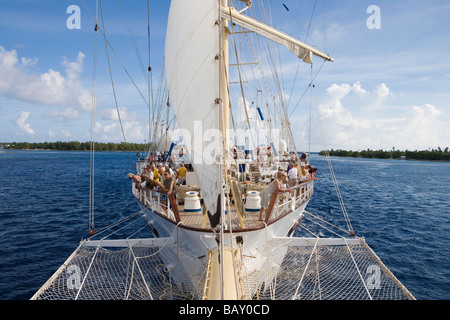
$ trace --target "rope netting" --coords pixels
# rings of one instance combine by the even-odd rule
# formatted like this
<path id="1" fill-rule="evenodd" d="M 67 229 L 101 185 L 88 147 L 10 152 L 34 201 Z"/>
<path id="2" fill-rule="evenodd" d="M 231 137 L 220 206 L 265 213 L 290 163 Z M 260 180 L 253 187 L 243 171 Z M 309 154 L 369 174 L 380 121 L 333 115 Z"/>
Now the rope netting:
<path id="1" fill-rule="evenodd" d="M 35 295 L 32 299 L 43 300 L 164 300 L 195 299 L 192 281 L 184 270 L 181 264 L 170 268 L 177 261 L 176 253 L 171 246 L 161 247 L 156 246 L 128 247 L 118 249 L 114 248 L 92 247 L 82 244 L 72 256 L 44 286 Z M 137 260 L 138 257 L 145 257 Z"/>
<path id="2" fill-rule="evenodd" d="M 274 275 L 272 282 L 265 286 L 260 288 L 259 293 L 261 299 L 288 300 L 292 299 L 311 300 L 405 300 L 414 298 L 386 267 L 368 246 L 363 239 L 311 239 L 307 241 L 299 238 L 290 239 L 286 238 L 281 241 L 272 241 L 271 246 L 272 257 L 275 252 L 282 253 L 283 259 L 280 265 L 273 263 Z"/>
<path id="3" fill-rule="evenodd" d="M 269 247 L 261 249 L 259 256 L 235 255 L 238 260 L 236 271 L 242 287 L 242 299 L 281 300 L 299 299 L 304 300 L 405 300 L 414 298 L 407 290 L 383 264 L 362 239 L 329 239 L 280 238 L 271 241 Z M 55 274 L 35 295 L 32 299 L 57 300 L 73 299 L 88 300 L 170 300 L 201 299 L 205 282 L 208 257 L 198 257 L 196 269 L 187 273 L 182 262 L 186 258 L 191 258 L 174 243 L 166 244 L 159 239 L 153 244 L 140 242 L 120 248 L 109 248 L 98 246 L 89 246 L 85 241 Z"/>

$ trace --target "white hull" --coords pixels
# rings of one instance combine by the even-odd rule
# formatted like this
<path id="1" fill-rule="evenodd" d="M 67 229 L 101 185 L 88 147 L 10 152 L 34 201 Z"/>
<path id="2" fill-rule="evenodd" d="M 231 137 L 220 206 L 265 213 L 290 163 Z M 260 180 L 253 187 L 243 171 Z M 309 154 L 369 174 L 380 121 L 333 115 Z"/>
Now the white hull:
<path id="1" fill-rule="evenodd" d="M 236 238 L 242 236 L 244 243 L 244 247 L 245 253 L 251 255 L 256 250 L 262 246 L 265 242 L 277 237 L 283 237 L 290 236 L 293 230 L 300 222 L 303 217 L 303 212 L 309 201 L 309 199 L 299 207 L 282 218 L 266 226 L 253 230 L 253 229 L 242 231 L 232 232 L 229 237 L 230 231 L 225 229 L 225 235 L 223 240 L 225 245 L 230 246 L 236 246 Z M 196 255 L 203 255 L 207 253 L 208 249 L 212 249 L 217 244 L 214 238 L 214 232 L 205 230 L 203 231 L 193 230 L 180 224 L 178 230 L 178 236 L 183 240 L 181 245 L 183 249 Z M 158 237 L 170 237 L 177 227 L 176 223 L 151 210 L 138 202 L 139 206 L 143 212 L 143 216 L 151 226 L 152 230 L 156 232 Z"/>
<path id="2" fill-rule="evenodd" d="M 208 276 L 208 265 L 212 262 L 221 260 L 216 256 L 210 258 L 213 253 L 223 257 L 225 272 L 229 272 L 234 282 L 228 291 L 233 299 L 237 298 L 236 291 L 241 291 L 241 297 L 252 298 L 266 283 L 270 283 L 276 275 L 276 271 L 281 264 L 287 250 L 279 250 L 275 253 L 269 253 L 271 241 L 275 238 L 282 238 L 291 236 L 295 228 L 300 222 L 303 217 L 303 212 L 310 200 L 306 200 L 299 207 L 270 224 L 262 223 L 260 228 L 237 231 L 224 230 L 221 243 L 215 240 L 220 237 L 211 230 L 196 230 L 174 222 L 138 202 L 144 217 L 154 232 L 160 237 L 173 240 L 177 244 L 165 262 L 169 269 L 174 265 L 174 260 L 179 265 L 183 275 L 178 278 L 174 278 L 179 288 L 191 288 L 195 291 L 195 281 L 214 281 L 210 279 L 201 279 Z M 240 274 L 245 272 L 247 280 L 249 274 L 258 275 L 246 283 L 237 284 L 236 279 L 244 277 Z M 261 266 L 269 272 L 260 273 Z M 216 284 L 211 286 L 217 289 L 221 286 Z M 218 291 L 215 298 L 221 298 Z M 227 264 L 227 252 L 230 257 Z M 214 279 L 214 273 L 208 277 Z M 245 260 L 241 257 L 251 257 Z M 234 290 L 234 286 L 241 288 Z M 203 300 L 207 298 L 204 293 Z M 221 268 L 220 262 L 217 268 Z M 255 212 L 251 214 L 259 215 Z M 225 294 L 225 298 L 230 297 Z"/>

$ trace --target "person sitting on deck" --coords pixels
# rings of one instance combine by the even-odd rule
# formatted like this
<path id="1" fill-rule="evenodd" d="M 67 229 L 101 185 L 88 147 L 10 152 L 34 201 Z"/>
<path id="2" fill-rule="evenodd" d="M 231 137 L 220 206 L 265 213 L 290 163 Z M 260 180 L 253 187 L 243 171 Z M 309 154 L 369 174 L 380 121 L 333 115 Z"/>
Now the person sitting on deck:
<path id="1" fill-rule="evenodd" d="M 305 166 L 307 165 L 302 162 L 301 164 L 301 168 L 299 172 L 298 173 L 300 181 L 300 183 L 304 182 L 308 180 L 309 180 L 309 173 L 307 167 Z"/>
<path id="2" fill-rule="evenodd" d="M 132 173 L 128 173 L 128 178 L 134 182 L 135 182 L 135 188 L 139 190 L 147 188 L 153 189 L 154 187 L 158 187 L 163 188 L 164 186 L 159 181 L 155 181 L 151 179 L 143 174 L 143 177 L 136 175 Z"/>
<path id="3" fill-rule="evenodd" d="M 170 172 L 170 174 L 171 176 L 174 172 L 172 169 L 169 165 L 166 165 L 164 169 L 165 172 Z"/>
<path id="4" fill-rule="evenodd" d="M 176 183 L 175 182 L 175 176 L 171 175 L 170 171 L 167 171 L 163 173 L 163 175 L 162 190 L 168 194 L 166 195 L 162 195 L 160 201 L 164 204 L 163 208 L 167 215 L 167 210 L 168 204 L 167 206 L 168 201 L 168 197 L 173 193 L 175 194 Z"/>
<path id="5" fill-rule="evenodd" d="M 297 183 L 298 171 L 297 167 L 297 163 L 294 163 L 292 167 L 289 171 L 287 175 L 289 180 L 288 185 L 290 187 L 294 187 Z"/>
<path id="6" fill-rule="evenodd" d="M 306 163 L 306 155 L 303 151 L 300 157 L 300 161 L 303 163 Z"/>
<path id="7" fill-rule="evenodd" d="M 164 186 L 163 185 L 160 181 L 159 183 L 159 179 L 154 179 L 154 172 L 153 172 L 151 167 L 150 166 L 146 166 L 148 167 L 144 168 L 144 173 L 141 175 L 143 183 L 142 181 L 142 184 L 143 188 L 147 188 L 152 189 L 156 187 L 162 188 Z M 145 182 L 145 186 L 144 184 Z"/>
<path id="8" fill-rule="evenodd" d="M 142 178 L 138 175 L 132 173 L 128 173 L 128 178 L 134 182 L 135 184 L 136 189 L 142 189 Z"/>
<path id="9" fill-rule="evenodd" d="M 316 168 L 312 166 L 308 166 L 309 168 L 308 172 L 310 176 L 310 179 L 313 180 L 317 180 L 319 179 L 315 177 L 315 175 L 317 172 L 317 168 Z"/>
<path id="10" fill-rule="evenodd" d="M 155 163 L 153 163 L 151 164 L 151 168 L 153 175 L 153 179 L 155 182 L 159 182 L 160 180 L 160 175 L 157 168 L 156 169 Z"/>
<path id="11" fill-rule="evenodd" d="M 187 170 L 184 164 L 185 163 L 181 163 L 180 167 L 175 171 L 175 174 L 177 178 L 177 185 L 185 185 L 186 183 L 186 176 Z"/>
<path id="12" fill-rule="evenodd" d="M 170 194 L 175 192 L 175 188 L 176 186 L 175 181 L 175 177 L 172 175 L 171 175 L 170 171 L 167 171 L 163 173 L 163 181 L 162 183 L 163 187 L 163 191 L 168 192 L 166 193 L 170 195 Z"/>
<path id="13" fill-rule="evenodd" d="M 261 198 L 261 207 L 259 217 L 259 221 L 263 221 L 262 216 L 265 210 L 267 210 L 269 206 L 271 197 L 273 193 L 278 191 L 282 192 L 291 191 L 291 188 L 285 189 L 282 186 L 283 181 L 287 176 L 286 172 L 282 171 L 278 171 L 276 175 L 276 179 L 269 184 L 263 192 Z"/>
<path id="14" fill-rule="evenodd" d="M 273 157 L 273 151 L 271 146 L 268 146 L 267 151 L 267 157 L 269 165 L 270 166 L 272 165 Z"/>
<path id="15" fill-rule="evenodd" d="M 163 179 L 163 175 L 165 171 L 163 166 L 160 162 L 160 164 L 158 164 L 158 169 L 157 169 L 159 176 L 159 181 L 162 181 Z"/>
<path id="16" fill-rule="evenodd" d="M 150 179 L 153 180 L 153 174 L 152 170 L 151 165 L 146 165 L 148 166 L 144 167 L 143 173 L 141 175 L 142 180 Z"/>

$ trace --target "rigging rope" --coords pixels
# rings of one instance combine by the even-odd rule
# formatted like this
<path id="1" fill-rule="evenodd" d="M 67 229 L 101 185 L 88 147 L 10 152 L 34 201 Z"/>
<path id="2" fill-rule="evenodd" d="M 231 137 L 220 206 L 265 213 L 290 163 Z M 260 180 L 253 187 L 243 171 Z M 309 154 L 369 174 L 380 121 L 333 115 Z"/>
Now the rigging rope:
<path id="1" fill-rule="evenodd" d="M 269 62 L 269 66 L 271 66 L 271 71 L 274 76 L 274 80 L 277 91 L 277 95 L 279 103 L 274 102 L 274 106 L 275 106 L 280 116 L 282 134 L 286 141 L 289 145 L 292 151 L 297 152 L 294 138 L 292 132 L 287 111 L 287 106 L 284 97 L 285 92 L 284 88 L 282 64 L 278 67 L 277 62 L 281 61 L 280 54 L 279 46 L 275 46 L 275 44 L 271 41 L 267 41 L 266 44 L 268 52 L 272 54 Z M 266 5 L 262 4 L 262 9 L 265 19 L 268 24 L 271 24 L 272 19 L 271 14 L 272 10 L 265 8 L 270 6 L 269 1 Z M 276 58 L 276 54 L 278 54 L 278 61 Z"/>
<path id="2" fill-rule="evenodd" d="M 291 112 L 289 116 L 293 116 L 292 115 L 299 105 L 303 98 L 306 94 L 310 88 L 313 84 L 314 81 L 320 72 L 324 65 L 326 61 L 327 60 L 323 60 L 322 64 L 317 71 L 312 79 L 312 80 L 306 88 L 304 92 L 300 98 L 296 105 Z"/>
<path id="3" fill-rule="evenodd" d="M 145 82 L 147 82 L 148 81 L 147 76 L 148 76 L 146 72 L 148 70 L 148 66 L 146 69 L 144 66 L 144 64 L 134 35 L 126 13 L 126 11 L 122 0 L 119 0 L 119 4 L 128 30 L 129 35 L 133 44 L 134 49 L 140 66 L 142 71 Z"/>
<path id="4" fill-rule="evenodd" d="M 247 107 L 242 80 L 242 76 L 241 74 L 239 58 L 236 43 L 234 29 L 234 24 L 232 18 L 230 20 L 231 30 L 233 37 L 234 48 L 236 61 L 237 63 L 237 67 L 239 76 L 239 80 L 242 98 L 244 108 L 246 116 L 247 123 L 249 129 L 251 128 L 249 115 L 248 114 Z M 250 136 L 252 140 L 253 144 L 255 141 L 253 135 L 250 130 Z M 229 8 L 230 12 L 229 11 L 230 17 L 232 17 L 231 12 L 231 7 L 232 9 L 231 5 Z"/>
<path id="5" fill-rule="evenodd" d="M 151 41 L 150 18 L 150 0 L 147 0 L 147 29 L 148 51 L 148 84 L 147 82 L 148 88 L 149 114 L 148 124 L 149 126 L 148 136 L 149 150 L 150 152 L 151 145 L 151 141 L 154 141 L 154 139 L 151 139 L 151 133 L 155 131 L 153 129 L 152 114 L 152 110 L 154 110 L 155 105 L 154 105 L 153 82 L 153 75 L 151 65 Z"/>
<path id="6" fill-rule="evenodd" d="M 249 49 L 251 53 L 259 71 L 260 75 L 255 74 L 254 68 L 250 68 L 254 79 L 261 79 L 269 94 L 273 100 L 273 115 L 268 107 L 268 98 L 263 94 L 267 107 L 268 116 L 266 118 L 266 125 L 268 128 L 268 134 L 269 140 L 273 142 L 272 122 L 268 120 L 271 119 L 275 122 L 281 120 L 283 132 L 281 133 L 286 136 L 286 140 L 293 149 L 295 149 L 295 145 L 292 133 L 289 127 L 289 123 L 287 114 L 286 105 L 283 94 L 284 88 L 280 75 L 282 71 L 278 65 L 280 51 L 274 45 L 271 41 L 267 41 L 258 35 L 255 35 L 255 45 L 261 48 L 260 52 L 266 52 L 265 57 L 269 71 L 264 71 L 257 55 L 254 50 L 252 42 L 247 32 L 236 32 L 232 29 L 232 33 L 234 42 L 235 52 L 237 52 L 237 40 L 235 36 L 236 33 L 243 33 L 248 45 L 241 44 L 242 47 Z M 263 20 L 270 24 L 270 17 L 267 13 L 266 5 L 262 4 L 262 7 L 255 5 L 249 9 L 255 16 L 255 10 L 259 9 L 257 14 Z M 241 96 L 243 91 L 243 82 L 242 78 L 246 78 L 242 68 L 240 68 L 239 58 L 237 58 L 237 64 L 241 87 Z M 250 121 L 251 117 L 245 108 L 247 124 L 250 128 Z M 272 76 L 273 83 L 269 84 L 267 74 Z M 272 91 L 273 87 L 277 94 L 275 95 Z M 258 90 L 258 84 L 254 89 Z M 233 21 L 230 22 L 233 28 Z M 251 137 L 254 143 L 255 138 Z M 279 97 L 276 100 L 275 96 Z M 245 99 L 244 106 L 246 107 Z M 279 114 L 279 119 L 276 118 Z M 276 57 L 278 53 L 278 60 Z"/>
<path id="7" fill-rule="evenodd" d="M 165 266 L 164 268 L 164 272 L 169 273 L 173 271 L 177 266 L 179 262 L 179 248 L 180 244 L 178 238 L 179 238 L 179 234 L 178 229 L 181 223 L 183 222 L 179 221 L 176 226 L 169 237 L 168 237 L 166 241 L 157 251 L 152 253 L 149 255 L 137 257 L 133 254 L 134 258 L 132 264 L 132 268 L 130 282 L 129 287 L 127 291 L 126 300 L 128 300 L 132 286 L 134 275 L 135 263 L 138 267 L 140 271 L 139 263 L 138 265 L 138 260 L 143 259 L 147 259 L 152 257 L 156 255 L 162 251 L 169 243 L 172 243 L 170 241 L 175 233 L 176 231 L 177 238 L 176 236 L 177 253 L 176 257 L 177 257 L 176 263 L 169 271 Z M 145 278 L 141 272 L 142 280 L 143 278 L 145 285 L 146 283 Z M 147 289 L 150 295 L 152 295 L 150 291 L 147 286 Z M 129 244 L 129 248 L 131 249 L 131 247 Z"/>
<path id="8" fill-rule="evenodd" d="M 105 22 L 103 14 L 102 4 L 101 0 L 99 2 L 100 6 L 100 10 L 102 21 L 102 27 L 103 25 L 106 52 L 110 76 L 114 99 L 117 112 L 121 130 L 123 137 L 125 143 L 127 143 L 126 137 L 124 129 L 121 118 L 120 113 L 119 107 L 117 99 L 115 87 L 112 73 L 111 64 L 108 47 L 108 43 L 106 35 Z M 132 160 L 130 151 L 128 153 L 132 169 L 133 168 L 134 168 L 133 160 Z"/>
<path id="9" fill-rule="evenodd" d="M 95 32 L 94 41 L 93 67 L 92 92 L 92 99 L 91 122 L 91 132 L 90 155 L 90 177 L 89 200 L 89 233 L 91 236 L 94 232 L 95 223 L 94 218 L 94 194 L 95 186 L 94 182 L 95 172 L 95 141 L 94 137 L 95 133 L 95 127 L 96 95 L 96 83 L 97 57 L 98 39 L 97 32 Z M 97 27 L 98 15 L 98 0 L 97 0 L 96 7 L 96 11 L 95 24 Z M 95 31 L 99 30 L 96 26 Z"/>
<path id="10" fill-rule="evenodd" d="M 316 114 L 318 121 L 323 142 L 327 161 L 335 189 L 341 209 L 349 231 L 350 235 L 354 236 L 355 234 L 348 215 L 339 187 L 334 171 L 331 161 L 327 146 L 324 132 L 320 117 L 319 110 L 317 102 L 315 87 L 314 83 L 312 87 L 314 99 L 314 105 L 316 110 Z"/>

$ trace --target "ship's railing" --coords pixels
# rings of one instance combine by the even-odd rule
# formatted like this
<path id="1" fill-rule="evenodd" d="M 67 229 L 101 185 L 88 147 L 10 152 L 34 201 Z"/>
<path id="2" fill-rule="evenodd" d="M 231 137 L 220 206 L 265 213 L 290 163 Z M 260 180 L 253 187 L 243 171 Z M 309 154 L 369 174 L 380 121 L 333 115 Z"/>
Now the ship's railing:
<path id="1" fill-rule="evenodd" d="M 279 219 L 285 215 L 293 211 L 305 202 L 311 198 L 314 190 L 314 181 L 310 180 L 290 188 L 292 191 L 280 192 L 276 192 L 272 195 L 269 203 L 269 207 L 266 211 L 265 223 L 269 224 Z M 177 223 L 181 222 L 181 217 L 177 203 L 176 197 L 174 193 L 168 194 L 162 190 L 156 189 L 137 189 L 133 182 L 132 190 L 135 197 L 138 201 L 155 212 Z M 257 227 L 257 225 L 253 223 L 247 224 L 246 222 L 245 227 L 241 226 L 243 229 Z"/>
<path id="2" fill-rule="evenodd" d="M 281 192 L 277 191 L 272 194 L 266 214 L 265 221 L 266 223 L 270 223 L 293 211 L 298 207 L 305 202 L 310 199 L 314 191 L 314 180 L 310 180 L 290 188 L 291 191 Z"/>
<path id="3" fill-rule="evenodd" d="M 137 189 L 133 181 L 132 189 L 133 195 L 143 204 L 149 208 L 153 211 L 158 213 L 177 223 L 181 221 L 180 215 L 179 213 L 175 195 L 174 193 L 168 194 L 162 190 L 154 189 Z"/>

